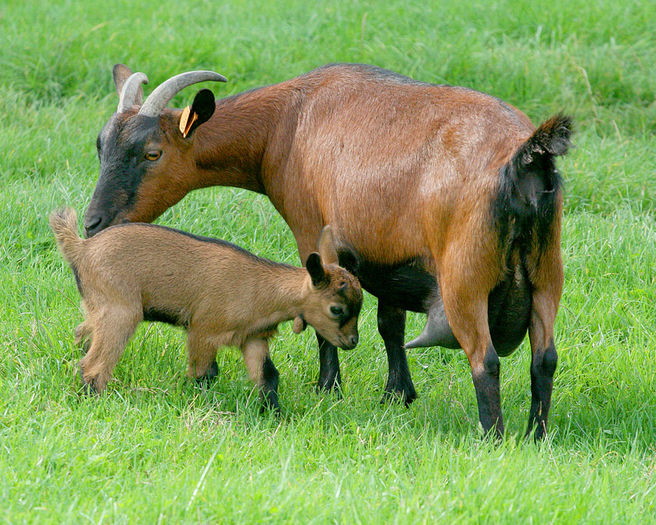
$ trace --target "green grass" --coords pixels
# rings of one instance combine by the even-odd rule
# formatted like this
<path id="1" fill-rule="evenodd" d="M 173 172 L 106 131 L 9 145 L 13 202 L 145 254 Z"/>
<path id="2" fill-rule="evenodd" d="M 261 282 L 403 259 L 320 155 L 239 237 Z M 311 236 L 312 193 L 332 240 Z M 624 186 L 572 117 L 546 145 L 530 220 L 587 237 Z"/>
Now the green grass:
<path id="1" fill-rule="evenodd" d="M 414 1 L 309 3 L 296 0 L 242 3 L 148 1 L 95 2 L 8 0 L 0 4 L 0 183 L 0 332 L 0 521 L 52 523 L 298 522 L 335 523 L 482 522 L 635 523 L 656 522 L 656 150 L 656 44 L 653 2 L 515 1 L 434 3 Z M 427 81 L 464 85 L 494 94 L 525 111 L 536 123 L 561 110 L 575 116 L 577 148 L 559 163 L 567 183 L 563 238 L 566 284 L 556 328 L 560 360 L 555 381 L 549 440 L 539 446 L 521 439 L 530 403 L 528 342 L 502 362 L 502 401 L 508 437 L 496 447 L 481 438 L 469 367 L 462 351 L 427 349 L 409 351 L 410 368 L 420 397 L 410 409 L 378 404 L 386 377 L 387 361 L 376 328 L 375 300 L 367 295 L 361 319 L 361 343 L 355 350 L 341 353 L 344 399 L 314 393 L 319 360 L 312 330 L 295 337 L 287 325 L 273 344 L 273 358 L 281 374 L 282 418 L 262 414 L 237 350 L 219 354 L 220 375 L 210 387 L 197 386 L 185 377 L 184 333 L 161 325 L 141 326 L 125 353 L 105 396 L 90 399 L 80 396 L 72 329 L 82 319 L 74 279 L 55 249 L 45 217 L 55 207 L 67 203 L 82 212 L 88 204 L 98 172 L 94 143 L 97 133 L 117 106 L 110 69 L 117 61 L 148 74 L 152 86 L 183 70 L 209 68 L 227 75 L 229 84 L 211 87 L 219 97 L 294 76 L 334 60 L 372 63 Z M 228 188 L 213 188 L 191 193 L 158 222 L 226 239 L 275 260 L 298 264 L 292 234 L 264 197 Z M 418 334 L 425 317 L 410 315 L 407 334 Z M 196 90 L 190 89 L 177 96 L 174 105 L 188 104 Z"/>

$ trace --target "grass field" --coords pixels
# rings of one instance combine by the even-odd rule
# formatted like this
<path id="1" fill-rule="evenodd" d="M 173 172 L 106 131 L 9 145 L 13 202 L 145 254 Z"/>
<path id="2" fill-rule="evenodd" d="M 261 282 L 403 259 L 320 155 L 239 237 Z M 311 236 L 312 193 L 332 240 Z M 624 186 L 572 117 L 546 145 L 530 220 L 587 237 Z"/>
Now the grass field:
<path id="1" fill-rule="evenodd" d="M 6 0 L 0 4 L 0 278 L 0 522 L 76 523 L 277 522 L 320 523 L 543 522 L 656 523 L 656 46 L 654 2 L 496 0 L 445 3 L 405 0 L 308 3 L 294 0 L 223 3 L 128 0 L 103 2 Z M 286 324 L 273 345 L 273 358 L 281 374 L 282 418 L 263 414 L 237 350 L 219 354 L 220 377 L 209 387 L 197 386 L 185 377 L 184 333 L 161 325 L 142 325 L 118 365 L 106 396 L 82 398 L 76 365 L 82 353 L 73 345 L 73 328 L 82 319 L 74 279 L 55 249 L 46 218 L 54 207 L 69 203 L 81 213 L 88 204 L 98 173 L 94 138 L 117 106 L 110 68 L 119 61 L 148 74 L 151 87 L 182 70 L 211 68 L 229 77 L 229 84 L 211 86 L 218 97 L 293 77 L 321 64 L 339 61 L 372 63 L 429 82 L 463 85 L 489 92 L 524 110 L 537 123 L 560 109 L 575 116 L 575 149 L 559 163 L 566 182 L 563 248 L 567 281 L 556 327 L 560 359 L 555 381 L 549 440 L 539 445 L 522 440 L 530 404 L 529 343 L 502 361 L 502 401 L 508 437 L 496 447 L 480 437 L 472 378 L 463 352 L 435 348 L 409 351 L 409 362 L 419 397 L 410 409 L 379 404 L 388 364 L 376 327 L 375 300 L 368 295 L 360 322 L 361 343 L 355 350 L 341 353 L 344 397 L 317 395 L 318 355 L 312 330 L 295 337 Z M 298 264 L 293 237 L 265 198 L 240 190 L 213 187 L 190 195 L 159 219 L 159 223 L 230 240 L 271 259 Z M 423 327 L 424 316 L 411 315 L 407 332 L 414 335 Z M 187 104 L 196 92 L 192 87 L 176 97 L 174 105 Z"/>

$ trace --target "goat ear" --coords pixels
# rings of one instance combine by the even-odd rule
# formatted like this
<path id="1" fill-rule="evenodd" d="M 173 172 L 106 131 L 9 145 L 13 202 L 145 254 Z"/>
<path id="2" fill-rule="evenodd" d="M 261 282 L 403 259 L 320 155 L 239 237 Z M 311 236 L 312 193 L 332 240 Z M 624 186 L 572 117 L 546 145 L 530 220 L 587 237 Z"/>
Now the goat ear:
<path id="1" fill-rule="evenodd" d="M 216 108 L 215 99 L 213 93 L 208 89 L 202 89 L 195 96 L 192 106 L 188 106 L 184 109 L 179 122 L 179 128 L 184 138 L 190 137 L 196 128 L 211 118 Z"/>
<path id="2" fill-rule="evenodd" d="M 331 225 L 326 225 L 322 230 L 319 239 L 318 248 L 322 263 L 326 265 L 331 264 L 339 264 L 338 259 L 338 255 L 335 246 Z"/>
<path id="3" fill-rule="evenodd" d="M 133 73 L 131 69 L 123 64 L 116 64 L 113 68 L 113 78 L 116 90 L 119 97 L 120 98 L 122 92 L 123 86 L 125 82 Z M 141 86 L 139 89 L 139 100 L 143 100 L 143 92 Z"/>
<path id="4" fill-rule="evenodd" d="M 292 329 L 294 333 L 299 334 L 303 331 L 304 331 L 307 326 L 307 324 L 305 320 L 302 316 L 298 316 L 294 318 L 293 325 Z"/>
<path id="5" fill-rule="evenodd" d="M 311 277 L 313 286 L 318 287 L 324 285 L 328 282 L 328 277 L 325 272 L 322 263 L 321 258 L 319 254 L 313 251 L 308 257 L 306 263 L 306 268 Z"/>

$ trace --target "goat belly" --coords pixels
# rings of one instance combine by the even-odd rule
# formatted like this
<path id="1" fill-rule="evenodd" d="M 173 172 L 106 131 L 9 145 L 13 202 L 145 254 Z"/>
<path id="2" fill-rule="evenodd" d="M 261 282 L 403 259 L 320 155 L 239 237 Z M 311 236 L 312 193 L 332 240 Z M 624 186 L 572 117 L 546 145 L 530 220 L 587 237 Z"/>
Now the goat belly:
<path id="1" fill-rule="evenodd" d="M 182 315 L 181 312 L 174 311 L 169 309 L 160 308 L 149 306 L 143 308 L 143 317 L 144 321 L 161 322 L 177 326 L 188 327 L 188 321 L 187 316 Z"/>
<path id="2" fill-rule="evenodd" d="M 423 313 L 427 313 L 429 300 L 436 292 L 437 284 L 435 277 L 430 273 L 417 261 L 413 260 L 408 262 L 395 265 L 384 265 L 362 261 L 358 261 L 356 275 L 360 280 L 362 287 L 379 299 L 392 306 L 406 310 Z"/>

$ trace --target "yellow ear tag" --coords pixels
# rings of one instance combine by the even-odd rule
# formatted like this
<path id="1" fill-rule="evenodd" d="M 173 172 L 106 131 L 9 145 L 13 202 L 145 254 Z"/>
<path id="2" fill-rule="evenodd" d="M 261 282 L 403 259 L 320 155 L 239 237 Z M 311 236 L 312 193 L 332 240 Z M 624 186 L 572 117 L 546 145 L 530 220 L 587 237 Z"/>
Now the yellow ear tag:
<path id="1" fill-rule="evenodd" d="M 196 112 L 191 113 L 191 107 L 187 105 L 184 109 L 180 118 L 179 124 L 179 128 L 184 138 L 186 138 L 193 124 L 198 118 L 198 116 Z"/>

